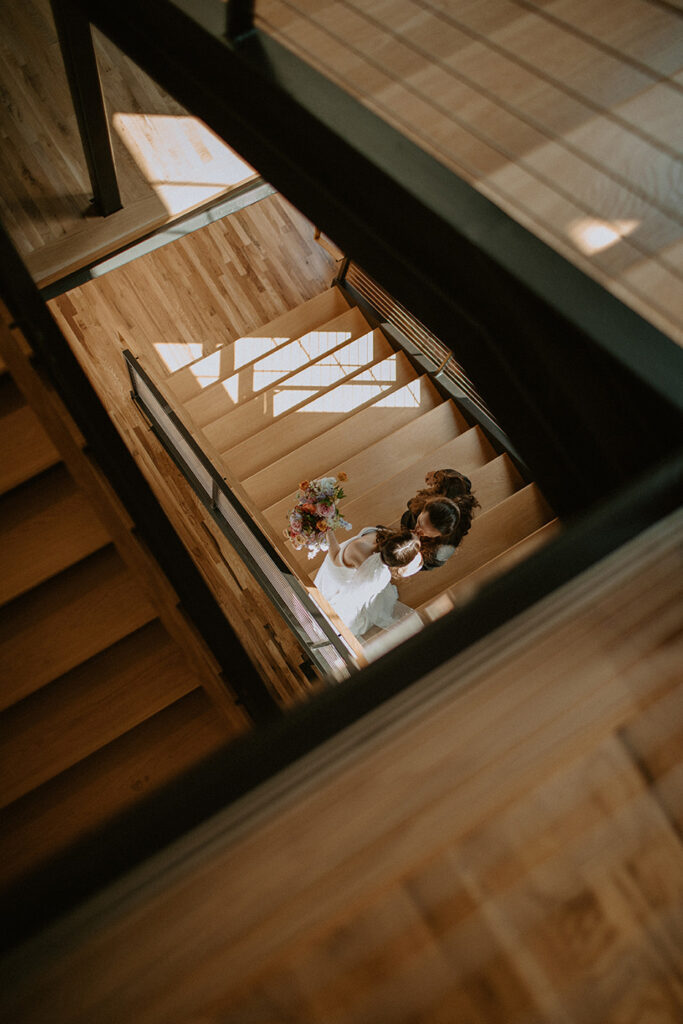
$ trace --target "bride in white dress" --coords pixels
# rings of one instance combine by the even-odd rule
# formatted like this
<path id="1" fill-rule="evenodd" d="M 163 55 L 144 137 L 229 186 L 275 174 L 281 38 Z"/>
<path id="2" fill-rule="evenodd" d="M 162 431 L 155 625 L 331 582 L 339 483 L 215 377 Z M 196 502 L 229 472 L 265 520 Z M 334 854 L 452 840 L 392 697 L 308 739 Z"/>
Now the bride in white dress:
<path id="1" fill-rule="evenodd" d="M 333 532 L 329 532 L 329 548 L 327 556 L 315 578 L 315 585 L 343 621 L 357 637 L 362 637 L 374 625 L 386 630 L 411 610 L 398 602 L 398 592 L 391 580 L 405 578 L 419 571 L 422 565 L 419 536 L 411 531 L 392 531 L 382 527 L 370 527 L 363 530 L 356 536 L 340 544 Z"/>

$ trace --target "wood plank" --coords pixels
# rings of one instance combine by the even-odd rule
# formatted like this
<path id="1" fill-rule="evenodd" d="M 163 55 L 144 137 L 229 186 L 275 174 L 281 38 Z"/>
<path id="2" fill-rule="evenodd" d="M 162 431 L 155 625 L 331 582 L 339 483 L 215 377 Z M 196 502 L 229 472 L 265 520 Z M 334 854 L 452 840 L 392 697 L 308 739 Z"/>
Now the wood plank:
<path id="1" fill-rule="evenodd" d="M 676 634 L 673 633 L 669 644 L 662 646 L 652 667 L 659 677 L 669 681 L 669 686 L 663 686 L 655 699 L 641 710 L 640 714 L 625 726 L 620 735 L 628 750 L 649 781 L 655 798 L 661 805 L 665 813 L 679 833 L 683 831 L 683 759 L 683 684 L 680 679 L 680 667 L 676 660 Z"/>
<path id="2" fill-rule="evenodd" d="M 24 873 L 34 869 L 51 856 L 61 853 L 79 839 L 184 771 L 225 744 L 227 740 L 225 726 L 202 691 L 195 690 L 81 762 L 4 809 L 0 814 L 0 886 L 10 885 Z"/>
<path id="3" fill-rule="evenodd" d="M 475 570 L 436 598 L 421 606 L 419 610 L 425 621 L 433 621 L 452 610 L 455 606 L 468 602 L 484 583 L 506 572 L 555 536 L 560 530 L 559 520 L 552 520 L 501 554 Z"/>
<path id="4" fill-rule="evenodd" d="M 223 458 L 234 474 L 241 479 L 250 476 L 293 451 L 319 434 L 321 420 L 331 427 L 349 412 L 348 395 L 355 389 L 357 405 L 360 406 L 386 392 L 387 388 L 397 382 L 399 357 L 381 332 L 374 331 L 335 350 L 288 379 L 285 388 L 277 387 L 269 397 L 264 396 L 264 404 L 272 405 L 272 413 L 263 417 L 265 422 L 260 430 L 257 421 L 251 433 L 240 442 L 223 449 Z M 232 430 L 235 417 L 231 417 Z M 366 390 L 371 397 L 365 398 Z"/>
<path id="5" fill-rule="evenodd" d="M 42 1024 L 59 1004 L 64 1024 L 113 1019 L 107 1008 L 139 1024 L 160 1024 L 171 1019 L 343 1021 L 409 1019 L 451 1024 L 456 1019 L 476 1022 L 625 1021 L 638 1007 L 662 1024 L 674 1024 L 680 1015 L 678 908 L 683 878 L 680 842 L 618 734 L 663 687 L 656 655 L 672 638 L 659 629 L 661 603 L 676 585 L 680 623 L 680 583 L 670 569 L 681 531 L 665 539 L 658 530 L 589 571 L 589 579 L 568 585 L 361 722 L 215 820 L 213 831 L 203 830 L 181 864 L 176 856 L 97 902 L 98 917 L 61 925 L 48 963 L 37 942 L 25 951 L 0 997 L 10 1019 Z"/>
<path id="6" fill-rule="evenodd" d="M 0 577 L 0 603 L 6 602 L 37 585 L 110 542 L 110 537 L 85 495 L 76 486 L 61 463 L 15 490 L 0 500 L 0 535 L 3 545 L 3 571 Z"/>
<path id="7" fill-rule="evenodd" d="M 18 486 L 59 461 L 60 457 L 32 410 L 25 404 L 9 375 L 0 378 L 0 495 Z"/>
<path id="8" fill-rule="evenodd" d="M 371 405 L 346 417 L 342 423 L 327 430 L 268 467 L 244 481 L 245 488 L 260 507 L 268 508 L 291 494 L 291 481 L 315 478 L 324 474 L 329 462 L 330 452 L 345 450 L 347 461 L 362 452 L 365 447 L 385 438 L 443 402 L 427 375 L 419 377 L 418 401 L 411 401 L 409 396 L 417 394 L 414 383 L 402 384 Z M 457 423 L 461 433 L 467 426 L 462 416 Z"/>
<path id="9" fill-rule="evenodd" d="M 4 680 L 0 700 L 0 708 L 8 707 L 155 618 L 155 613 L 137 581 L 133 578 L 111 546 L 93 555 L 6 606 L 0 625 L 0 677 Z"/>
<path id="10" fill-rule="evenodd" d="M 283 387 L 288 379 L 310 363 L 344 344 L 370 331 L 368 323 L 357 308 L 352 308 L 293 341 L 284 343 L 269 353 L 260 356 L 256 346 L 255 359 L 250 358 L 248 348 L 239 370 L 228 378 L 211 387 L 185 404 L 184 408 L 196 426 L 203 427 L 222 421 L 232 414 L 237 420 L 237 412 L 246 407 L 260 409 L 267 401 L 267 396 L 278 383 Z"/>
<path id="11" fill-rule="evenodd" d="M 645 0 L 620 0 L 619 5 L 606 5 L 598 8 L 588 0 L 554 0 L 546 5 L 530 0 L 533 7 L 553 21 L 557 19 L 582 36 L 589 36 L 593 42 L 620 53 L 625 58 L 645 65 L 656 74 L 664 76 L 677 72 L 680 68 L 680 51 L 679 42 L 680 22 L 672 10 L 665 7 L 648 4 Z"/>
<path id="12" fill-rule="evenodd" d="M 660 82 L 661 73 L 546 11 L 498 0 L 482 11 L 465 2 L 435 9 L 407 0 L 318 5 L 302 1 L 263 0 L 261 9 L 269 31 L 443 163 L 468 180 L 515 219 L 679 342 L 683 342 L 683 324 L 672 300 L 678 289 L 652 294 L 645 281 L 625 277 L 626 270 L 646 259 L 661 268 L 663 250 L 680 238 L 678 153 L 676 149 L 678 88 L 673 80 Z M 651 52 L 665 55 L 671 40 L 662 41 L 660 12 L 643 3 L 636 11 L 624 0 L 623 26 L 629 22 L 629 31 L 619 33 L 627 47 L 652 44 Z M 606 244 L 592 244 L 591 230 L 611 231 Z M 611 27 L 602 25 L 608 35 L 623 18 L 615 7 Z"/>
<path id="13" fill-rule="evenodd" d="M 6 711 L 0 717 L 0 807 L 20 798 L 142 723 L 199 686 L 199 681 L 159 622 L 155 620 Z"/>
<path id="14" fill-rule="evenodd" d="M 217 348 L 211 354 L 204 355 L 166 377 L 164 386 L 172 391 L 178 401 L 185 403 L 216 382 L 223 380 L 244 365 L 245 351 L 255 351 L 254 358 L 284 342 L 300 337 L 318 325 L 333 319 L 349 307 L 339 288 L 329 288 L 312 298 L 277 317 L 269 323 L 258 327 L 247 334 Z"/>

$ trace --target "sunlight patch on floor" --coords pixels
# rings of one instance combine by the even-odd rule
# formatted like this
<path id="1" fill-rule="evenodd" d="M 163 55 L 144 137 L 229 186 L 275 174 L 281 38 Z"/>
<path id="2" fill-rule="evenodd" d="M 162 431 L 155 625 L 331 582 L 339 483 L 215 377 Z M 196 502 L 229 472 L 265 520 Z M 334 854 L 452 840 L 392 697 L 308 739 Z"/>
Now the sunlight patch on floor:
<path id="1" fill-rule="evenodd" d="M 114 112 L 112 119 L 114 129 L 128 150 L 143 176 L 170 214 L 182 212 L 223 193 L 229 188 L 255 177 L 256 172 L 235 153 L 203 123 L 194 117 L 122 112 Z"/>
<path id="2" fill-rule="evenodd" d="M 297 389 L 279 391 L 273 397 L 273 407 L 272 412 L 273 418 L 276 418 L 289 410 L 299 403 L 316 396 L 318 392 L 314 389 L 306 389 L 299 388 Z"/>
<path id="3" fill-rule="evenodd" d="M 340 348 L 312 363 L 288 379 L 283 386 L 288 387 L 292 386 L 309 385 L 321 387 L 328 386 L 341 378 L 361 369 L 371 363 L 373 358 L 374 346 L 372 334 Z"/>
<path id="4" fill-rule="evenodd" d="M 394 382 L 397 378 L 396 355 L 392 355 L 379 363 L 363 371 L 356 376 L 355 380 L 374 380 L 386 382 Z"/>
<path id="5" fill-rule="evenodd" d="M 302 408 L 301 412 L 310 413 L 329 413 L 350 412 L 358 408 L 367 402 L 382 395 L 391 385 L 379 383 L 355 383 L 358 378 L 354 378 L 354 383 L 345 384 L 341 384 L 330 392 L 310 402 Z"/>
<path id="6" fill-rule="evenodd" d="M 216 382 L 227 372 L 234 372 L 288 340 L 286 337 L 252 337 L 238 339 L 233 344 L 217 350 L 204 358 L 198 361 L 189 368 L 200 388 L 203 389 Z M 235 393 L 232 381 L 226 389 L 229 394 Z"/>
<path id="7" fill-rule="evenodd" d="M 290 340 L 289 337 L 271 336 L 272 337 L 240 337 L 231 345 L 233 356 L 233 370 L 236 371 Z"/>
<path id="8" fill-rule="evenodd" d="M 397 408 L 401 407 L 410 408 L 418 408 L 421 404 L 421 384 L 420 380 L 415 380 L 404 386 L 399 388 L 377 402 L 377 407 L 390 408 Z"/>
<path id="9" fill-rule="evenodd" d="M 203 345 L 199 343 L 154 343 L 154 347 L 157 353 L 167 367 L 169 373 L 174 372 L 201 357 L 203 352 Z"/>
<path id="10" fill-rule="evenodd" d="M 583 218 L 568 224 L 568 234 L 580 251 L 588 255 L 605 250 L 619 241 L 625 236 L 631 234 L 641 222 L 637 220 L 604 221 L 590 218 Z"/>
<path id="11" fill-rule="evenodd" d="M 223 382 L 222 386 L 226 394 L 235 405 L 237 405 L 239 401 L 239 375 L 235 374 Z"/>
<path id="12" fill-rule="evenodd" d="M 254 393 L 261 391 L 271 386 L 311 360 L 319 357 L 349 339 L 350 332 L 314 331 L 292 343 L 283 346 L 261 360 L 254 366 L 252 386 Z"/>
<path id="13" fill-rule="evenodd" d="M 197 361 L 190 367 L 190 371 L 202 389 L 219 379 L 220 374 L 222 350 L 219 349 L 204 358 Z"/>

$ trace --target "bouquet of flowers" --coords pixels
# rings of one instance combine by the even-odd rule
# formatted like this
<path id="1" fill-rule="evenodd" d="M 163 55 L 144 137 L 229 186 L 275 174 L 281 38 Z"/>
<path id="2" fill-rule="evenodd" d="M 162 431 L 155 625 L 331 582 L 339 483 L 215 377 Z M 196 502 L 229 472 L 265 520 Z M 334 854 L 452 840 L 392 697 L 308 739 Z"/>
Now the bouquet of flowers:
<path id="1" fill-rule="evenodd" d="M 347 479 L 346 474 L 342 472 L 336 477 L 324 477 L 300 482 L 296 505 L 288 514 L 288 527 L 284 532 L 285 537 L 290 540 L 296 550 L 306 549 L 308 558 L 313 558 L 321 551 L 327 551 L 329 544 L 327 532 L 338 528 L 351 529 L 351 525 L 342 515 L 337 503 L 346 496 L 340 483 Z"/>

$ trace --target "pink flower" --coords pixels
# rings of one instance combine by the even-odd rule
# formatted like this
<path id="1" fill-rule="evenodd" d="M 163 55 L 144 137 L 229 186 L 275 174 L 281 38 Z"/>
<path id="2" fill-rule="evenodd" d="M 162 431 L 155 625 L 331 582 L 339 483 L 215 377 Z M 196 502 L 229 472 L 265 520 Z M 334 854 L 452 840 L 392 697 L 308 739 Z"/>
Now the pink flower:
<path id="1" fill-rule="evenodd" d="M 316 514 L 319 516 L 327 518 L 327 517 L 331 516 L 334 511 L 334 505 L 330 503 L 326 502 L 320 502 L 316 504 Z"/>

